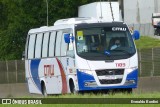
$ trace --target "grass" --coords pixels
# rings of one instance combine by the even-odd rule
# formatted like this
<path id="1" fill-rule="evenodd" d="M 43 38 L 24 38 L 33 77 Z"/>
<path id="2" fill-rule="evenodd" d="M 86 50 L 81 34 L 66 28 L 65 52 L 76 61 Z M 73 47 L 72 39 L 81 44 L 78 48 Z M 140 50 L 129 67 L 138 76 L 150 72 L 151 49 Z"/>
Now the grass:
<path id="1" fill-rule="evenodd" d="M 106 94 L 102 93 L 96 94 L 91 93 L 79 94 L 74 95 L 74 94 L 59 95 L 57 96 L 58 95 L 54 96 L 50 96 L 47 98 L 160 98 L 160 93 L 156 92 L 152 93 L 141 93 L 141 94 L 133 92 L 132 94 L 121 93 L 111 94 Z"/>
<path id="2" fill-rule="evenodd" d="M 87 94 L 81 95 L 83 94 L 72 95 L 74 94 L 58 95 L 50 96 L 47 98 L 160 98 L 160 93 L 158 92 L 154 93 L 146 93 L 140 94 L 136 93 L 130 94 L 119 93 L 115 94 L 95 94 L 89 93 L 91 94 Z M 11 107 L 9 106 L 14 107 L 79 107 L 83 106 L 88 107 L 120 107 L 118 106 L 123 107 L 143 107 L 141 106 L 146 107 L 159 107 L 160 105 L 158 104 L 138 104 L 140 105 L 134 104 L 46 104 L 42 105 L 0 105 L 0 106 L 7 107 Z"/>
<path id="3" fill-rule="evenodd" d="M 160 39 L 152 38 L 148 36 L 141 36 L 139 40 L 135 41 L 136 45 L 137 48 L 140 49 L 152 48 L 156 47 L 160 47 Z"/>

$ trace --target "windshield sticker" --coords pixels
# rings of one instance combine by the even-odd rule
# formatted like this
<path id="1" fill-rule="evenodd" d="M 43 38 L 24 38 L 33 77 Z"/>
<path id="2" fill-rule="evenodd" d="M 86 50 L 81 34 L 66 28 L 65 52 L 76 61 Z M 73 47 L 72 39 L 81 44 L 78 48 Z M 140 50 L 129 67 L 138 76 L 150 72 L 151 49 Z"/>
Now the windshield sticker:
<path id="1" fill-rule="evenodd" d="M 77 31 L 78 40 L 83 40 L 83 31 Z"/>
<path id="2" fill-rule="evenodd" d="M 112 31 L 126 31 L 127 29 L 126 28 L 118 27 L 112 27 Z"/>

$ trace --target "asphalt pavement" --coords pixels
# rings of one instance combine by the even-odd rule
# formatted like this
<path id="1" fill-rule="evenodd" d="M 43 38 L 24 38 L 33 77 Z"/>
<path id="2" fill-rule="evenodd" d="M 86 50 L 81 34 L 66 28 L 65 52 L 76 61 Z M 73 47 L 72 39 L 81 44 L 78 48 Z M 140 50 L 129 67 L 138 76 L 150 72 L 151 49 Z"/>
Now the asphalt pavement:
<path id="1" fill-rule="evenodd" d="M 155 35 L 153 36 L 149 36 L 156 39 L 160 39 L 160 36 Z"/>

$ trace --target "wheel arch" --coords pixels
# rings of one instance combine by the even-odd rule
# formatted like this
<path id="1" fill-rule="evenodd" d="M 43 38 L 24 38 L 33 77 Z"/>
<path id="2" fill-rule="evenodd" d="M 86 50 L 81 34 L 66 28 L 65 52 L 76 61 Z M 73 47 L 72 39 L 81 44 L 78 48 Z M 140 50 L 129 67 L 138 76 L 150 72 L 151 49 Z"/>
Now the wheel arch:
<path id="1" fill-rule="evenodd" d="M 43 95 L 43 87 L 45 86 L 46 87 L 45 81 L 43 80 L 41 80 L 41 92 Z"/>

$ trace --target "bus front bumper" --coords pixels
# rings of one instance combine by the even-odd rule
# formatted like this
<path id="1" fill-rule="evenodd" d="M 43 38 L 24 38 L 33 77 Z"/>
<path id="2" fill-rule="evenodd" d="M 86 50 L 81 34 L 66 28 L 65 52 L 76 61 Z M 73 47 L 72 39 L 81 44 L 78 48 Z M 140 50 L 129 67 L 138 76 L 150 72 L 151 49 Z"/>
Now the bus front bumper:
<path id="1" fill-rule="evenodd" d="M 112 86 L 98 86 L 93 76 L 91 75 L 89 75 L 85 73 L 78 70 L 77 71 L 78 83 L 79 87 L 79 91 L 92 90 L 96 90 L 111 89 L 122 89 L 133 88 L 137 88 L 138 78 L 138 69 L 135 69 L 135 70 L 131 72 L 128 74 L 124 84 L 122 85 L 113 84 Z"/>

